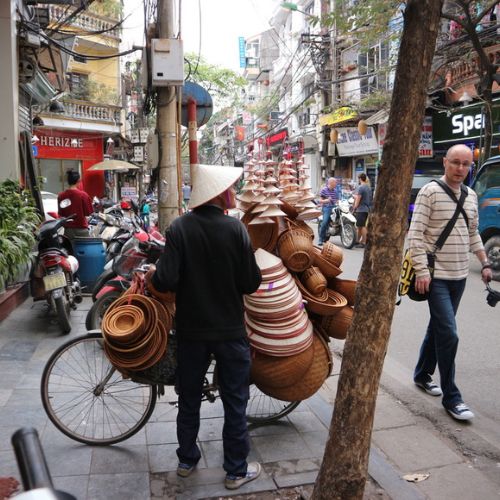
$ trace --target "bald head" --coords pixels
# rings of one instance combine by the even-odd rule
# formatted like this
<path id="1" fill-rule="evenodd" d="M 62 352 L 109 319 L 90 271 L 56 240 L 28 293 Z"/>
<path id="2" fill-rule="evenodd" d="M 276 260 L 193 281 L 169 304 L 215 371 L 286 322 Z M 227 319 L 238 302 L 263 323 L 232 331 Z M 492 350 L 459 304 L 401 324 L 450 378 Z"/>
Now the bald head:
<path id="1" fill-rule="evenodd" d="M 462 156 L 463 155 L 469 156 L 470 154 L 471 161 L 472 163 L 472 153 L 471 149 L 467 146 L 463 144 L 458 144 L 449 148 L 446 155 L 446 158 L 450 158 L 458 155 Z"/>
<path id="2" fill-rule="evenodd" d="M 336 187 L 337 182 L 335 178 L 333 177 L 329 177 L 327 181 L 327 185 L 329 189 L 332 189 Z"/>
<path id="3" fill-rule="evenodd" d="M 469 173 L 473 158 L 471 149 L 465 145 L 461 144 L 458 144 L 451 147 L 447 152 L 446 156 L 443 161 L 444 165 L 444 177 L 447 184 L 454 188 L 458 189 Z"/>

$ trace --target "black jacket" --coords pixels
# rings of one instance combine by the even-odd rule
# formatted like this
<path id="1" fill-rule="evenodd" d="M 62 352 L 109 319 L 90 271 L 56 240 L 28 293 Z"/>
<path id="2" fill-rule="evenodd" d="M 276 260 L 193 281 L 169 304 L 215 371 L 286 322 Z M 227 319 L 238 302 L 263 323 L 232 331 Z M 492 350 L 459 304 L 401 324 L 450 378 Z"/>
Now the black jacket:
<path id="1" fill-rule="evenodd" d="M 179 335 L 194 340 L 227 340 L 246 336 L 244 317 L 243 294 L 249 294 L 256 291 L 261 282 L 261 273 L 256 263 L 246 228 L 239 220 L 225 215 L 221 209 L 213 205 L 204 205 L 176 219 L 167 230 L 165 250 L 158 262 L 156 271 L 152 279 L 153 286 L 160 292 L 171 291 L 176 292 L 176 329 Z"/>

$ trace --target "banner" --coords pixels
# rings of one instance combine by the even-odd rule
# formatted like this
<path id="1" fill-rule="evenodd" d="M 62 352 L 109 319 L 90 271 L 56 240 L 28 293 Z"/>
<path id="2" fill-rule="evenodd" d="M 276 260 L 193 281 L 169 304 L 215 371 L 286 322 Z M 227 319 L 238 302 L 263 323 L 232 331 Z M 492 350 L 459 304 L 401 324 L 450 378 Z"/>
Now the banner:
<path id="1" fill-rule="evenodd" d="M 378 144 L 373 127 L 368 127 L 366 133 L 362 137 L 357 128 L 337 128 L 338 134 L 338 138 L 336 144 L 339 156 L 360 156 L 370 154 L 374 154 L 378 152 Z"/>

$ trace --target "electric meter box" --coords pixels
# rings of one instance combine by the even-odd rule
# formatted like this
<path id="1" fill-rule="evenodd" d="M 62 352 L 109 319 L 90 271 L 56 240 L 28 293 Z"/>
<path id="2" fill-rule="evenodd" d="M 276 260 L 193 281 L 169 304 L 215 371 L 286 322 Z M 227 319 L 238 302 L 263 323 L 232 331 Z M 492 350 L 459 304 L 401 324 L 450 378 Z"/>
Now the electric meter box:
<path id="1" fill-rule="evenodd" d="M 177 39 L 152 39 L 151 51 L 152 69 L 152 83 L 154 87 L 160 87 L 172 85 L 183 85 L 184 81 L 184 64 L 183 45 L 181 40 Z"/>

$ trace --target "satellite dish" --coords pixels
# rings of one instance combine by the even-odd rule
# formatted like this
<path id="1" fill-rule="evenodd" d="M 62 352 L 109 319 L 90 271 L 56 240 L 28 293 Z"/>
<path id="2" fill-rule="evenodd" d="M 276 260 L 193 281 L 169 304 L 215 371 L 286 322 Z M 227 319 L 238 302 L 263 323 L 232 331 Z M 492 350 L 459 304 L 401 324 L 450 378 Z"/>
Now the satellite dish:
<path id="1" fill-rule="evenodd" d="M 197 109 L 196 113 L 197 119 L 197 126 L 198 128 L 206 124 L 212 115 L 213 107 L 212 99 L 208 91 L 198 84 L 193 82 L 185 82 L 182 93 L 181 123 L 184 127 L 188 127 L 187 108 L 188 99 L 194 99 L 197 104 Z"/>

